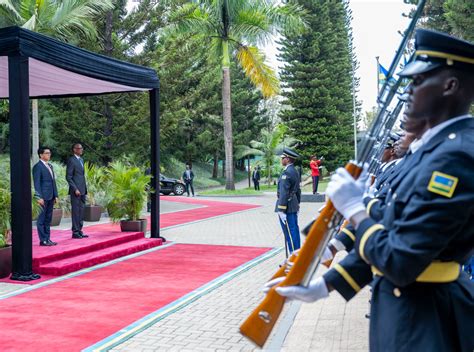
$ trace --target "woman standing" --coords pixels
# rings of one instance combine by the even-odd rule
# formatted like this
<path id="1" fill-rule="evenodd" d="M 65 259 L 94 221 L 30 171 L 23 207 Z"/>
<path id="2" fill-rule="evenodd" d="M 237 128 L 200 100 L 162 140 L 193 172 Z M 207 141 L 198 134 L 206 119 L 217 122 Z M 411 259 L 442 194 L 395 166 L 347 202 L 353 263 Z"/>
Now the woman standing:
<path id="1" fill-rule="evenodd" d="M 320 173 L 319 169 L 324 158 L 322 157 L 318 160 L 316 156 L 312 156 L 311 159 L 310 163 L 311 173 L 313 184 L 313 194 L 317 194 L 319 179 Z"/>

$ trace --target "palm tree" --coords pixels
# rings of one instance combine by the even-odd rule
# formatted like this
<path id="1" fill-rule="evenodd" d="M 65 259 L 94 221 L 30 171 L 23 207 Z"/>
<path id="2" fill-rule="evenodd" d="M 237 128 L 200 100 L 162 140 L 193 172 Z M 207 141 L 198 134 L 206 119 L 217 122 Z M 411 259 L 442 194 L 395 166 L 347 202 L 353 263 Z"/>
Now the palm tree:
<path id="1" fill-rule="evenodd" d="M 54 37 L 66 42 L 74 43 L 82 39 L 90 40 L 92 41 L 97 39 L 98 35 L 96 28 L 95 16 L 114 7 L 111 0 L 0 0 L 0 15 L 1 19 L 0 26 L 8 26 L 17 25 L 27 29 Z M 38 100 L 32 99 L 32 156 L 34 161 L 37 161 L 37 150 L 39 146 L 38 113 Z"/>
<path id="2" fill-rule="evenodd" d="M 253 140 L 250 142 L 250 146 L 237 146 L 237 154 L 239 158 L 258 155 L 262 157 L 265 167 L 264 171 L 266 174 L 268 186 L 270 185 L 272 180 L 272 174 L 276 160 L 279 159 L 275 156 L 285 148 L 283 147 L 293 147 L 301 141 L 291 137 L 285 137 L 288 127 L 282 124 L 278 124 L 272 129 L 266 130 L 262 130 L 260 141 Z"/>
<path id="3" fill-rule="evenodd" d="M 170 20 L 174 23 L 170 28 L 170 32 L 187 35 L 198 36 L 210 43 L 210 55 L 220 64 L 222 71 L 222 95 L 224 130 L 226 179 L 226 190 L 234 190 L 232 118 L 231 110 L 230 71 L 231 55 L 235 55 L 243 70 L 257 88 L 261 89 L 264 97 L 270 97 L 277 94 L 279 90 L 279 82 L 275 73 L 265 62 L 265 55 L 257 46 L 267 43 L 275 33 L 294 32 L 303 30 L 304 24 L 302 17 L 304 13 L 300 7 L 291 4 L 279 5 L 279 1 L 273 0 L 195 0 L 179 7 L 174 13 Z"/>

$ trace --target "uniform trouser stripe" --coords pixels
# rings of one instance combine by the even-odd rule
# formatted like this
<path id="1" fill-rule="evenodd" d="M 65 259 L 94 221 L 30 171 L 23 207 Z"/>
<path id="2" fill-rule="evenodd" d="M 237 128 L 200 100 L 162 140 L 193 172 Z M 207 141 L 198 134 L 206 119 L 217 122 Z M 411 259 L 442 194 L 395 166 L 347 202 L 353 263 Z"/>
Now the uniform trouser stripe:
<path id="1" fill-rule="evenodd" d="M 336 264 L 334 267 L 334 268 L 347 282 L 354 290 L 355 292 L 359 292 L 361 289 L 359 285 L 357 283 L 350 275 L 340 264 Z"/>

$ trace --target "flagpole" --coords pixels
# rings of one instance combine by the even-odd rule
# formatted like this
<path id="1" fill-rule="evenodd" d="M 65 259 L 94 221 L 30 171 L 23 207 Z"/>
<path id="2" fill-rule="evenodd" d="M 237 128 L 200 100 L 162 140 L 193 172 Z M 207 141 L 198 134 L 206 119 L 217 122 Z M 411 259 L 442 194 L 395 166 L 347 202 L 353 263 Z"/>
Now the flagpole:
<path id="1" fill-rule="evenodd" d="M 379 93 L 380 85 L 379 77 L 380 75 L 380 71 L 379 60 L 379 56 L 374 57 L 376 58 L 377 66 L 377 98 L 378 98 L 380 91 Z"/>

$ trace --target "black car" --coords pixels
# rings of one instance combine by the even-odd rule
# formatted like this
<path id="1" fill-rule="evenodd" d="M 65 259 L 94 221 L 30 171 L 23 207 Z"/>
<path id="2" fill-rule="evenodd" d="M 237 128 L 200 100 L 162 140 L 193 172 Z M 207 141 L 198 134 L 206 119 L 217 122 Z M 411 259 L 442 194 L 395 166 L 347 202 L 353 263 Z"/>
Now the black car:
<path id="1" fill-rule="evenodd" d="M 177 179 L 169 178 L 165 176 L 161 175 L 160 176 L 160 192 L 164 195 L 168 195 L 172 193 L 173 193 L 178 196 L 179 196 L 183 195 L 186 190 L 186 187 L 184 183 Z"/>

